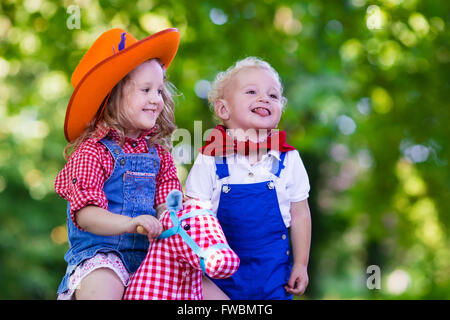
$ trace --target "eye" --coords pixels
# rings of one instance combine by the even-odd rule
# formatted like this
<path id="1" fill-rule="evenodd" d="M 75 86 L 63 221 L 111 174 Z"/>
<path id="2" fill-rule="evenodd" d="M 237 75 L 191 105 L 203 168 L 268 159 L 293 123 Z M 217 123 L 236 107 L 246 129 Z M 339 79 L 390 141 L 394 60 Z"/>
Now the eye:
<path id="1" fill-rule="evenodd" d="M 143 92 L 148 93 L 150 89 L 149 88 L 146 88 L 142 89 Z"/>
<path id="2" fill-rule="evenodd" d="M 185 224 L 183 227 L 184 230 L 188 231 L 190 229 L 190 225 L 189 224 Z"/>
<path id="3" fill-rule="evenodd" d="M 158 92 L 159 95 L 162 95 L 163 91 L 162 89 L 159 89 Z"/>
<path id="4" fill-rule="evenodd" d="M 278 96 L 274 94 L 272 94 L 269 96 L 273 99 L 278 99 Z"/>
<path id="5" fill-rule="evenodd" d="M 250 94 L 254 94 L 257 92 L 254 90 L 249 90 L 245 93 Z"/>

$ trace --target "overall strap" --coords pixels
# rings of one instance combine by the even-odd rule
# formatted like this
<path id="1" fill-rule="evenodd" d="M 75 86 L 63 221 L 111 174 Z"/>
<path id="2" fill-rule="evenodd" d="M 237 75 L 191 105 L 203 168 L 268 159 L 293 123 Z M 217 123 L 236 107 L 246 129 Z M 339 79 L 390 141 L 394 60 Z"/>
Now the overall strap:
<path id="1" fill-rule="evenodd" d="M 271 173 L 278 177 L 280 176 L 282 169 L 284 169 L 285 168 L 284 161 L 286 154 L 286 152 L 282 152 L 281 154 L 280 152 L 280 160 L 278 161 L 275 160 L 277 159 L 274 159 L 271 171 Z"/>
<path id="2" fill-rule="evenodd" d="M 217 176 L 218 174 L 219 179 L 221 179 L 229 176 L 229 172 L 228 165 L 226 159 L 226 157 L 215 157 L 216 171 Z"/>
<path id="3" fill-rule="evenodd" d="M 114 159 L 115 161 L 116 159 L 116 157 L 124 153 L 122 149 L 116 142 L 111 139 L 105 137 L 98 141 L 100 142 L 109 150 Z"/>
<path id="4" fill-rule="evenodd" d="M 151 143 L 150 140 L 151 139 L 146 139 L 147 141 L 148 152 L 149 154 L 153 154 L 158 155 L 158 154 L 155 144 Z"/>

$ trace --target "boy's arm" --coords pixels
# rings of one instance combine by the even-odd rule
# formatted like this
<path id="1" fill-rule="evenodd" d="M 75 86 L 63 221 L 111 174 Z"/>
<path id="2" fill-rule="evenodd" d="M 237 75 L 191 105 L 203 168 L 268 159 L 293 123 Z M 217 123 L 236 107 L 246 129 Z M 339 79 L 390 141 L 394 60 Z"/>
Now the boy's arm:
<path id="1" fill-rule="evenodd" d="M 211 200 L 216 179 L 215 165 L 214 158 L 215 157 L 205 156 L 199 153 L 190 171 L 186 180 L 185 187 L 185 195 L 190 198 L 199 199 L 202 201 L 211 201 Z"/>
<path id="2" fill-rule="evenodd" d="M 291 240 L 293 253 L 293 259 L 294 261 L 293 266 L 288 284 L 285 288 L 287 292 L 297 295 L 303 294 L 309 282 L 307 271 L 309 257 L 311 238 L 311 221 L 310 212 L 307 200 L 296 202 L 292 202 L 290 207 L 291 219 Z"/>

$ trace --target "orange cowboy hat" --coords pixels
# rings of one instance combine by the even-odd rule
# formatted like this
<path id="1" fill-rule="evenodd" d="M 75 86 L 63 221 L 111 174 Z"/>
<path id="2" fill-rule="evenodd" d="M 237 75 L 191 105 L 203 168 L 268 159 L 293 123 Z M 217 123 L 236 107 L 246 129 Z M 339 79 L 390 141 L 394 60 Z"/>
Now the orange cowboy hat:
<path id="1" fill-rule="evenodd" d="M 116 28 L 107 31 L 100 35 L 81 60 L 72 75 L 72 84 L 74 89 L 66 111 L 64 130 L 67 141 L 71 142 L 81 135 L 89 123 L 97 114 L 101 114 L 111 91 L 118 82 L 137 66 L 146 61 L 153 58 L 158 58 L 163 65 L 164 69 L 167 69 L 175 56 L 178 48 L 180 37 L 178 30 L 173 28 L 163 30 L 139 41 L 122 29 Z"/>

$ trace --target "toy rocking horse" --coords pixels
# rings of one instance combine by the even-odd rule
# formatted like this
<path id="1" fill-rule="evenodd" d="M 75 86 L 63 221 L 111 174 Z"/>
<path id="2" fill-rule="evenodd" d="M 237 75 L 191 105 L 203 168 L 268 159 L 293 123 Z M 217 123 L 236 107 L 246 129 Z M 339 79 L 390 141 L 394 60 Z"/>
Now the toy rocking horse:
<path id="1" fill-rule="evenodd" d="M 229 247 L 221 227 L 214 213 L 197 205 L 182 207 L 182 193 L 177 190 L 172 190 L 167 197 L 166 202 L 167 210 L 163 214 L 161 221 L 165 231 L 156 239 L 151 242 L 148 253 L 141 265 L 132 277 L 130 283 L 125 292 L 124 299 L 129 300 L 150 300 L 161 299 L 196 300 L 203 299 L 202 280 L 202 272 L 213 278 L 227 278 L 234 274 L 239 266 L 239 258 Z"/>

